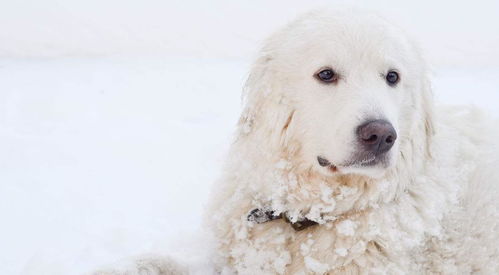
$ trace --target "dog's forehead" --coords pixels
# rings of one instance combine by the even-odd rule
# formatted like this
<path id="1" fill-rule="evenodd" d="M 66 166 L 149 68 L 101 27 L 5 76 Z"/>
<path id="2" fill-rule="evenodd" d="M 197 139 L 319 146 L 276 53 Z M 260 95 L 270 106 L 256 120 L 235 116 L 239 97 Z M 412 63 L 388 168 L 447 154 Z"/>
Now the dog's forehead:
<path id="1" fill-rule="evenodd" d="M 401 31 L 376 15 L 362 13 L 352 17 L 340 14 L 326 12 L 317 14 L 313 13 L 299 19 L 289 25 L 269 40 L 268 48 L 274 51 L 276 57 L 290 65 L 295 66 L 297 62 L 303 65 L 303 57 L 307 58 L 307 64 L 330 62 L 350 64 L 355 63 L 356 59 L 366 61 L 370 64 L 380 64 L 379 59 L 388 64 L 396 61 L 400 63 L 411 56 L 411 44 Z M 377 58 L 377 62 L 371 62 Z"/>
<path id="2" fill-rule="evenodd" d="M 321 12 L 309 13 L 297 19 L 282 30 L 283 36 L 287 36 L 289 40 L 301 41 L 306 43 L 309 40 L 316 40 L 321 38 L 331 41 L 342 41 L 346 43 L 350 46 L 355 44 L 347 42 L 356 42 L 355 45 L 370 43 L 386 44 L 393 43 L 403 40 L 403 35 L 397 27 L 373 13 L 357 11 L 350 11 L 334 12 L 326 10 Z M 295 43 L 299 45 L 302 43 Z"/>

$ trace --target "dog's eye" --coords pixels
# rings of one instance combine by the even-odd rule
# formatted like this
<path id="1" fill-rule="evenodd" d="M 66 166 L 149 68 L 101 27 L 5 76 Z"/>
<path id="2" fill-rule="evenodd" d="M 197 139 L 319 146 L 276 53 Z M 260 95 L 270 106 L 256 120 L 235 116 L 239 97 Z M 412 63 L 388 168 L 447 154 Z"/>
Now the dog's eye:
<path id="1" fill-rule="evenodd" d="M 393 85 L 397 84 L 399 80 L 399 76 L 397 72 L 393 71 L 389 71 L 386 76 L 386 81 L 387 81 L 389 85 Z"/>
<path id="2" fill-rule="evenodd" d="M 323 82 L 327 82 L 328 83 L 336 81 L 338 78 L 337 74 L 331 69 L 323 69 L 316 74 L 316 78 Z"/>

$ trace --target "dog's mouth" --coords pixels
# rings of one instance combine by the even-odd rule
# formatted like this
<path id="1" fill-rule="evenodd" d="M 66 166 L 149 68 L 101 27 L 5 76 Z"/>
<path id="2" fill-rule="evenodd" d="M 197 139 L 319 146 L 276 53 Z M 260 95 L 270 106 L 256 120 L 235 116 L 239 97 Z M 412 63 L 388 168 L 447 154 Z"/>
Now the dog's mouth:
<path id="1" fill-rule="evenodd" d="M 348 168 L 353 168 L 370 167 L 375 166 L 381 163 L 386 165 L 387 161 L 387 158 L 385 154 L 377 157 L 373 155 L 363 156 L 354 159 L 345 163 L 339 164 L 334 164 L 330 161 L 324 157 L 320 156 L 317 157 L 317 160 L 320 166 L 324 167 L 330 170 L 331 172 L 336 173 L 343 169 Z"/>
<path id="2" fill-rule="evenodd" d="M 323 157 L 319 156 L 318 155 L 317 159 L 320 166 L 329 168 L 332 172 L 338 172 L 338 167 L 331 163 L 330 161 Z"/>

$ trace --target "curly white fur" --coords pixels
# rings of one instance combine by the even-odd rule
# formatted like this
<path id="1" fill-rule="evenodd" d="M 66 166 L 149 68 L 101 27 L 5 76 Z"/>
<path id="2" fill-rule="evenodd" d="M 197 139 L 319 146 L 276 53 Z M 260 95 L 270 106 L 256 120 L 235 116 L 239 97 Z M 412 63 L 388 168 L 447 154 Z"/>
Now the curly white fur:
<path id="1" fill-rule="evenodd" d="M 492 130 L 498 123 L 489 121 L 477 111 L 470 108 L 434 108 L 428 78 L 428 70 L 416 47 L 395 27 L 373 15 L 360 11 L 341 10 L 312 12 L 298 19 L 268 39 L 250 74 L 245 93 L 245 107 L 223 176 L 215 185 L 207 217 L 218 244 L 218 264 L 222 272 L 242 274 L 442 274 L 499 274 L 499 229 L 498 188 L 499 180 L 497 151 Z M 399 137 L 390 152 L 390 165 L 369 167 L 348 164 L 356 149 L 354 138 L 355 127 L 368 118 L 385 118 L 393 124 Z M 247 220 L 247 215 L 252 209 L 269 206 L 276 211 L 290 213 L 292 218 L 305 217 L 320 223 L 303 231 L 295 231 L 281 219 L 257 225 Z M 337 84 L 325 85 L 312 76 L 322 66 L 333 67 L 341 76 Z M 382 75 L 391 69 L 397 69 L 402 79 L 396 88 L 387 85 Z M 335 173 L 317 164 L 316 157 L 320 154 L 327 156 L 339 168 Z"/>

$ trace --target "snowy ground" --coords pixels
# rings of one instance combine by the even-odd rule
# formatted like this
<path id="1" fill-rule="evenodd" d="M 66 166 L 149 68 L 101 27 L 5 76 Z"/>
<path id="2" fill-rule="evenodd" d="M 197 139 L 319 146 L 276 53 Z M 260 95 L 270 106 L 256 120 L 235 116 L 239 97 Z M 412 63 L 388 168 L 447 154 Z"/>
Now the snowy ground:
<path id="1" fill-rule="evenodd" d="M 1 115 L 0 120 L 0 166 L 0 216 L 2 220 L 0 231 L 0 274 L 15 274 L 22 272 L 37 274 L 41 265 L 46 270 L 57 270 L 60 265 L 81 271 L 95 264 L 131 254 L 154 251 L 165 245 L 165 238 L 179 236 L 198 228 L 210 184 L 216 176 L 225 148 L 229 145 L 231 132 L 238 115 L 240 90 L 244 74 L 244 63 L 208 60 L 156 59 L 71 59 L 49 60 L 4 60 L 0 62 L 0 82 L 3 88 L 0 98 Z"/>
<path id="2" fill-rule="evenodd" d="M 23 0 L 4 3 L 0 11 L 0 131 L 0 274 L 79 274 L 128 256 L 152 252 L 190 255 L 188 250 L 204 248 L 182 245 L 183 241 L 195 243 L 203 209 L 211 184 L 218 174 L 240 111 L 240 92 L 250 61 L 262 38 L 295 15 L 317 4 L 328 4 L 332 1 L 315 0 L 314 5 L 299 1 L 264 1 L 238 2 L 218 0 L 212 2 L 196 1 L 100 1 Z M 380 1 L 358 1 L 387 15 L 403 26 L 421 42 L 434 66 L 434 89 L 438 101 L 453 104 L 475 104 L 499 117 L 499 25 L 496 13 L 499 3 L 492 0 L 481 1 L 481 9 L 475 9 L 475 3 L 425 0 L 412 3 L 384 0 Z"/>

